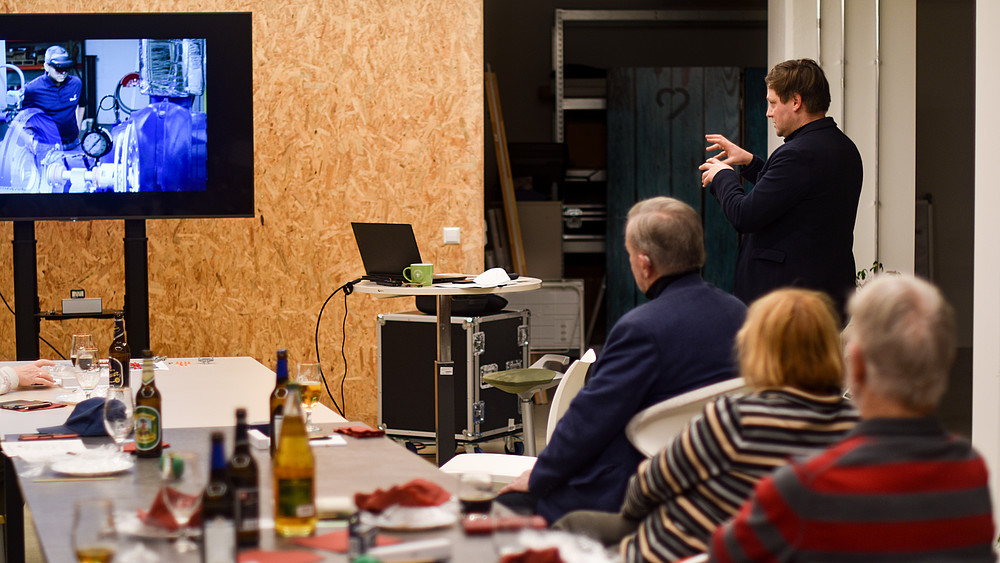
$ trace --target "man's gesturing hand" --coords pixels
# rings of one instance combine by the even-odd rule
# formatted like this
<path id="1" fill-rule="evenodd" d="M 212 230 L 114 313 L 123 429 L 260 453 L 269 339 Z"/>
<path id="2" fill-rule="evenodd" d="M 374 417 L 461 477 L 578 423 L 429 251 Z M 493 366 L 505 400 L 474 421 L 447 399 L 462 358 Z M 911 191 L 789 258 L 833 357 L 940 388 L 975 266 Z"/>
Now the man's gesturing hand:
<path id="1" fill-rule="evenodd" d="M 732 142 L 722 135 L 718 134 L 707 134 L 706 141 L 712 144 L 706 148 L 706 151 L 713 151 L 718 150 L 723 152 L 714 156 L 715 160 L 724 155 L 726 157 L 719 162 L 732 166 L 750 164 L 753 159 L 753 155 Z"/>

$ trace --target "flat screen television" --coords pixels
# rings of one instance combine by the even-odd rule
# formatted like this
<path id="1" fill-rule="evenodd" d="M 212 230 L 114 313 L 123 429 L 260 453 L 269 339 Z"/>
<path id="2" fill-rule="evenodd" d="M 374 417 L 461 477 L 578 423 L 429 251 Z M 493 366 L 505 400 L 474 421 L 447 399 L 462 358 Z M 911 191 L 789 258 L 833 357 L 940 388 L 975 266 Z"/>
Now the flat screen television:
<path id="1" fill-rule="evenodd" d="M 214 13 L 179 12 L 166 13 L 0 14 L 0 40 L 6 85 L 6 99 L 0 107 L 0 220 L 57 220 L 227 217 L 252 217 L 254 212 L 252 101 L 252 35 L 250 12 Z"/>

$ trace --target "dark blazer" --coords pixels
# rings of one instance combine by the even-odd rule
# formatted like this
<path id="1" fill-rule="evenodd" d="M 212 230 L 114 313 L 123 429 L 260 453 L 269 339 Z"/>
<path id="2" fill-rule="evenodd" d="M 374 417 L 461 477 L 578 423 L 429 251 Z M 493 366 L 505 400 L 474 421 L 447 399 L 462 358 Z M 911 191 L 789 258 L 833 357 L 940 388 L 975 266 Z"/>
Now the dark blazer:
<path id="1" fill-rule="evenodd" d="M 784 144 L 774 151 L 766 163 L 756 156 L 741 174 L 756 185 L 746 194 L 735 171 L 724 170 L 717 173 L 710 187 L 711 194 L 719 201 L 728 220 L 742 236 L 735 276 L 734 294 L 748 304 L 761 295 L 782 286 L 796 286 L 825 291 L 841 306 L 855 286 L 856 267 L 853 252 L 853 233 L 862 183 L 862 159 L 854 143 L 838 128 L 832 118 L 826 117 L 805 125 L 786 137 Z"/>
<path id="2" fill-rule="evenodd" d="M 585 386 L 573 400 L 532 470 L 528 489 L 538 500 L 537 511 L 551 523 L 569 511 L 584 509 L 616 511 L 621 507 L 628 480 L 644 457 L 627 440 L 625 428 L 631 417 L 646 407 L 686 391 L 736 376 L 733 349 L 734 336 L 744 320 L 746 308 L 739 300 L 702 280 L 699 274 L 691 273 L 674 280 L 655 298 L 624 315 L 613 327 Z"/>

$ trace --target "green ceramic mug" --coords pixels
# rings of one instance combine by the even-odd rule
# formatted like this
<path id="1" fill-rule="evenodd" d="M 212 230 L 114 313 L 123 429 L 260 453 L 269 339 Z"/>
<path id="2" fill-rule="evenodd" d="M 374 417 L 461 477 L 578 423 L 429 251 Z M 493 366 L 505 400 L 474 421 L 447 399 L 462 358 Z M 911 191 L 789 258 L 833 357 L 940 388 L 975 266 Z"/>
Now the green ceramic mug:
<path id="1" fill-rule="evenodd" d="M 415 284 L 423 286 L 430 286 L 433 280 L 433 264 L 421 263 L 415 263 L 403 269 L 403 276 L 406 281 Z"/>

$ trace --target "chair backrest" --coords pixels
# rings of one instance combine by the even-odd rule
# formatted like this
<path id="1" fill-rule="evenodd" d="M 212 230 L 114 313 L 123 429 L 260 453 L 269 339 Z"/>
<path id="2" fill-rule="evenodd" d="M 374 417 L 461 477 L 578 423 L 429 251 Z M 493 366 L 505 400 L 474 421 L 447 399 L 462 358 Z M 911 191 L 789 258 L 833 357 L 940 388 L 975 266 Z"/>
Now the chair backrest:
<path id="1" fill-rule="evenodd" d="M 633 416 L 626 428 L 626 434 L 633 446 L 648 458 L 666 447 L 683 429 L 694 416 L 700 413 L 706 403 L 720 396 L 743 391 L 748 389 L 742 377 L 732 379 L 702 387 L 665 400 L 646 408 Z"/>
<path id="2" fill-rule="evenodd" d="M 574 361 L 562 376 L 555 390 L 550 406 L 546 429 L 546 443 L 551 437 L 558 421 L 565 413 L 571 401 L 582 388 L 585 382 L 586 375 L 590 366 L 596 359 L 596 355 L 591 348 L 578 360 Z"/>

